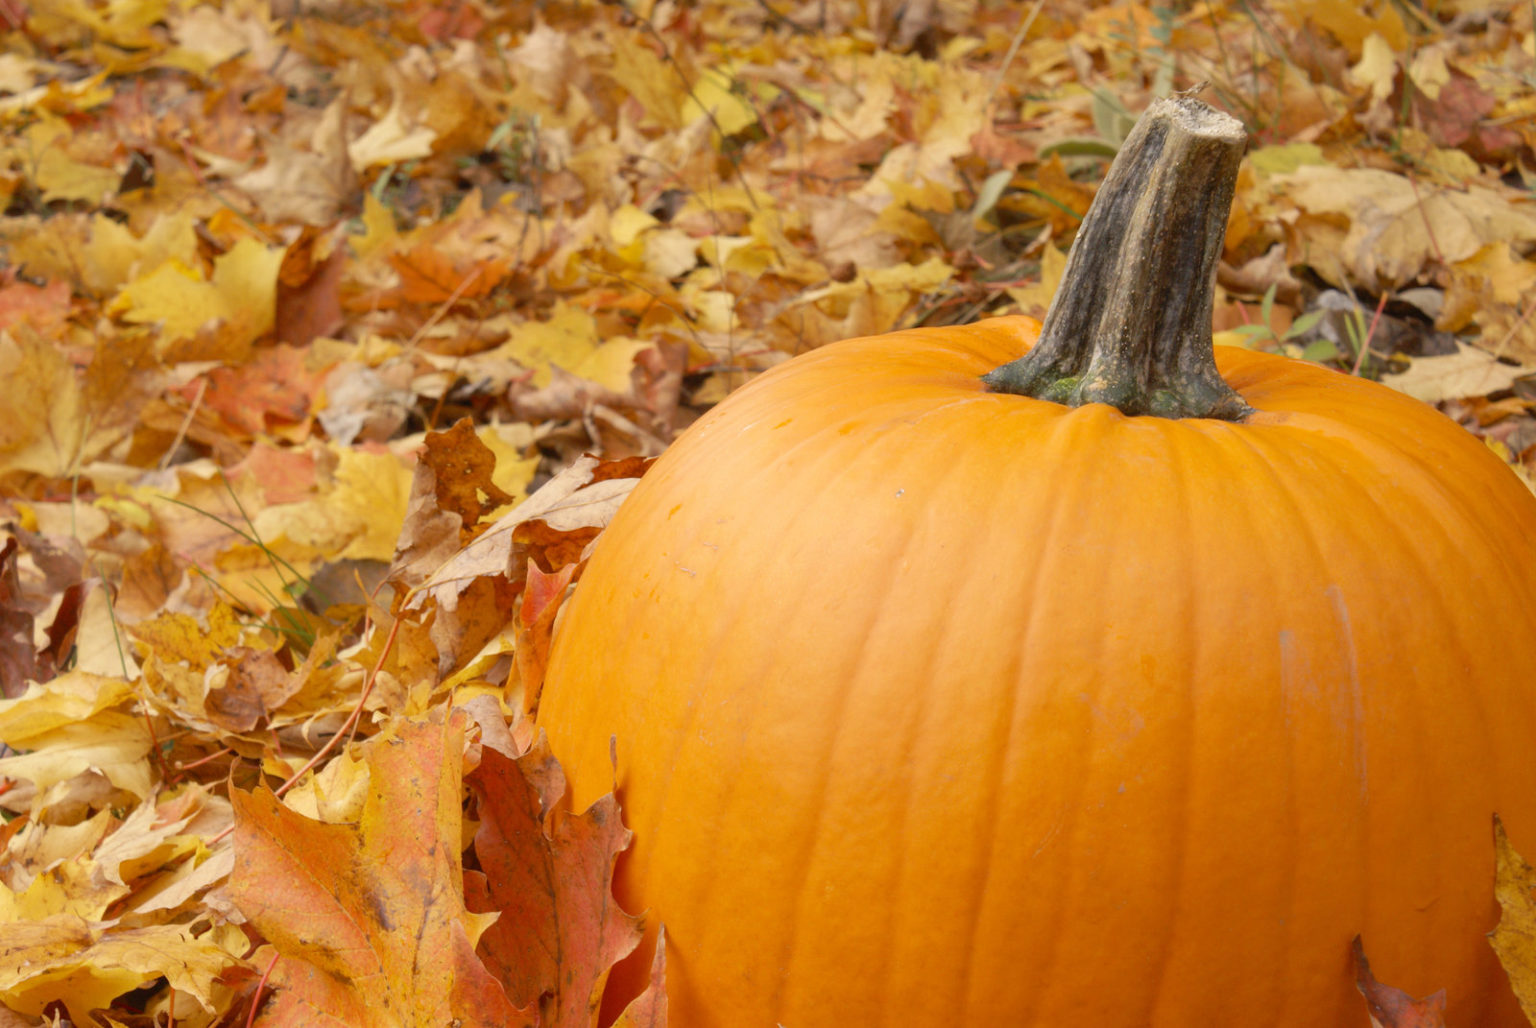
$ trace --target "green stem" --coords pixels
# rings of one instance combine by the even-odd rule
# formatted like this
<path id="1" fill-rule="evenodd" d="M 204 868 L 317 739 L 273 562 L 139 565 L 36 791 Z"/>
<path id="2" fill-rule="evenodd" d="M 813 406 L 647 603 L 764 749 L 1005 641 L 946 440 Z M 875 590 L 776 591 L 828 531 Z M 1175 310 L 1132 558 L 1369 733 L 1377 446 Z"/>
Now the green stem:
<path id="1" fill-rule="evenodd" d="M 1075 405 L 1106 402 L 1126 414 L 1240 420 L 1252 411 L 1221 378 L 1215 368 L 1211 330 L 1215 274 L 1247 135 L 1239 121 L 1190 96 L 1155 101 L 1141 117 L 1120 150 L 1082 223 L 1037 343 L 1028 354 L 987 374 L 983 380 L 995 391 Z"/>

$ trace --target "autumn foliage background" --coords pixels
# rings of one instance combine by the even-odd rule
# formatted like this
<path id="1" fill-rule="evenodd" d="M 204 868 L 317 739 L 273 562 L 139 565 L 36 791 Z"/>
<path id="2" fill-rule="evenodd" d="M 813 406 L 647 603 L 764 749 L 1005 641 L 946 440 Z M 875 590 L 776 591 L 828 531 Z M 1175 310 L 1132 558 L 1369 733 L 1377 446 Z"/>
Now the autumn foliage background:
<path id="1" fill-rule="evenodd" d="M 555 615 L 602 526 L 653 456 L 705 409 L 758 371 L 838 338 L 1019 312 L 1042 315 L 1106 162 L 1150 98 L 1208 82 L 1202 96 L 1243 119 L 1252 134 L 1218 276 L 1217 342 L 1263 347 L 1383 380 L 1431 403 L 1478 434 L 1528 482 L 1536 463 L 1536 43 L 1531 6 L 1485 0 L 1157 4 L 835 0 L 523 3 L 305 0 L 0 0 L 0 390 L 0 1025 L 589 1024 L 609 966 L 635 945 L 636 920 L 612 904 L 608 876 L 627 839 L 616 805 L 565 810 L 563 778 L 530 726 Z M 627 1024 L 662 1025 L 665 1003 L 654 989 L 626 1014 Z"/>

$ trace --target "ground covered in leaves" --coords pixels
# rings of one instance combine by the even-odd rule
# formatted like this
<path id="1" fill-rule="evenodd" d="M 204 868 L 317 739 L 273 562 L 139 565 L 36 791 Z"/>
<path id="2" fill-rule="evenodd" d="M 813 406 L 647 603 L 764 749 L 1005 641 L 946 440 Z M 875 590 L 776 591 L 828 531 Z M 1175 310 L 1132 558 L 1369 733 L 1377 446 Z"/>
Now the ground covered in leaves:
<path id="1" fill-rule="evenodd" d="M 1536 41 L 1531 6 L 1478 0 L 1189 4 L 803 0 L 526 3 L 306 0 L 0 0 L 0 379 L 0 809 L 0 1025 L 589 1025 L 609 966 L 636 944 L 637 922 L 611 903 L 608 876 L 627 837 L 613 805 L 566 811 L 561 774 L 529 726 L 557 608 L 607 519 L 652 457 L 700 412 L 765 367 L 837 338 L 1045 309 L 1106 162 L 1150 98 L 1197 85 L 1252 132 L 1218 280 L 1217 341 L 1276 350 L 1376 378 L 1442 407 L 1528 478 L 1536 464 Z M 657 990 L 638 999 L 625 1024 L 661 1025 L 665 1002 Z"/>

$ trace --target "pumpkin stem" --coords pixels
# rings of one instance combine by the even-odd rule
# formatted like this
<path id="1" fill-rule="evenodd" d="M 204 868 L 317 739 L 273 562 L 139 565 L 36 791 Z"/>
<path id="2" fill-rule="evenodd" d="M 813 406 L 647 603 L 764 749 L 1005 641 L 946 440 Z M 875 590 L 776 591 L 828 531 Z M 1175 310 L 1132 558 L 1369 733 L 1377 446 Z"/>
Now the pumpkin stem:
<path id="1" fill-rule="evenodd" d="M 1082 223 L 1036 345 L 1026 355 L 988 373 L 983 379 L 993 390 L 1078 406 L 1096 402 L 1112 404 L 1125 414 L 1240 420 L 1252 411 L 1221 378 L 1215 366 L 1211 330 L 1215 274 L 1247 134 L 1238 120 L 1190 96 L 1180 96 L 1151 104 L 1123 144 Z"/>

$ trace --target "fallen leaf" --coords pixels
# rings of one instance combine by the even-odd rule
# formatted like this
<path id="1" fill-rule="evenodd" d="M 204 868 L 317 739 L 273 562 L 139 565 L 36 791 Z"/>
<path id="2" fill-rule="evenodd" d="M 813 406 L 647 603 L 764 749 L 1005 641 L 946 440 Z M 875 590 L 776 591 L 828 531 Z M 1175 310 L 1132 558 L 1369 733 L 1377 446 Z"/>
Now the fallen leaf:
<path id="1" fill-rule="evenodd" d="M 1442 990 L 1422 999 L 1415 999 L 1399 989 L 1378 982 L 1372 973 L 1364 952 L 1362 940 L 1357 935 L 1352 944 L 1352 953 L 1356 971 L 1356 986 L 1367 1001 L 1372 1028 L 1445 1028 L 1444 1014 L 1447 994 Z"/>
<path id="2" fill-rule="evenodd" d="M 1531 1022 L 1536 1025 L 1536 873 L 1513 847 L 1501 822 L 1495 816 L 1494 825 L 1497 864 L 1495 894 L 1502 909 L 1501 920 L 1488 937 L 1506 972 L 1523 1011 Z"/>
<path id="3" fill-rule="evenodd" d="M 511 1004 L 473 950 L 487 919 L 473 917 L 463 905 L 460 778 L 464 741 L 461 721 L 438 712 L 433 718 L 399 720 L 361 747 L 371 776 L 360 822 L 333 825 L 308 819 L 287 808 L 265 785 L 252 792 L 234 791 L 236 864 L 228 887 L 236 905 L 281 955 L 271 981 L 281 996 L 277 1011 L 265 1014 L 260 1024 L 317 1023 L 290 1019 L 300 1011 L 359 1028 L 393 1028 L 401 1023 L 498 1027 L 532 1023 Z"/>
<path id="4" fill-rule="evenodd" d="M 481 764 L 466 778 L 478 801 L 481 823 L 475 837 L 475 855 L 482 871 L 465 875 L 466 897 L 471 909 L 501 914 L 480 940 L 486 964 L 508 988 L 513 1001 L 521 1006 L 538 1005 L 541 1024 L 554 1028 L 585 1028 L 594 1022 L 610 967 L 637 946 L 642 934 L 640 920 L 620 910 L 611 889 L 614 861 L 630 840 L 611 794 L 580 814 L 569 813 L 560 803 L 566 785 L 541 732 L 530 751 L 514 760 L 491 748 L 483 749 Z"/>
<path id="5" fill-rule="evenodd" d="M 557 545 L 565 535 L 579 535 L 582 549 L 608 521 L 651 461 L 634 459 L 604 463 L 585 456 L 560 473 L 444 563 L 405 599 L 405 610 L 433 609 L 432 636 L 438 646 L 443 673 L 457 664 L 464 651 L 484 643 L 509 621 L 510 606 L 502 608 L 502 596 L 509 600 L 521 590 L 531 544 Z"/>
<path id="6" fill-rule="evenodd" d="M 659 927 L 647 988 L 627 1006 L 614 1024 L 612 1028 L 665 1028 L 667 1021 L 667 1001 L 665 979 L 666 932 L 664 924 Z"/>
<path id="7" fill-rule="evenodd" d="M 1451 264 L 1471 257 L 1485 245 L 1496 242 L 1528 242 L 1536 240 L 1536 214 L 1513 206 L 1505 196 L 1475 184 L 1458 191 L 1413 182 L 1405 176 L 1371 168 L 1352 169 L 1307 165 L 1288 175 L 1273 176 L 1270 183 L 1306 211 L 1347 217 L 1350 226 L 1338 245 L 1337 258 L 1343 263 L 1331 267 L 1326 254 L 1317 254 L 1312 263 L 1330 280 L 1342 272 L 1369 286 L 1399 287 L 1410 283 L 1431 259 Z"/>
<path id="8" fill-rule="evenodd" d="M 536 706 L 542 687 L 548 662 L 555 617 L 578 565 L 574 562 L 565 564 L 555 574 L 545 574 L 531 557 L 528 562 L 525 583 L 515 620 L 515 661 L 522 690 L 522 711 L 525 716 L 530 715 Z"/>
<path id="9" fill-rule="evenodd" d="M 1414 357 L 1407 372 L 1382 376 L 1383 383 L 1406 394 L 1431 403 L 1446 399 L 1485 395 L 1509 388 L 1516 379 L 1536 374 L 1536 368 L 1503 363 L 1490 353 L 1457 341 L 1457 353 L 1440 356 Z"/>

